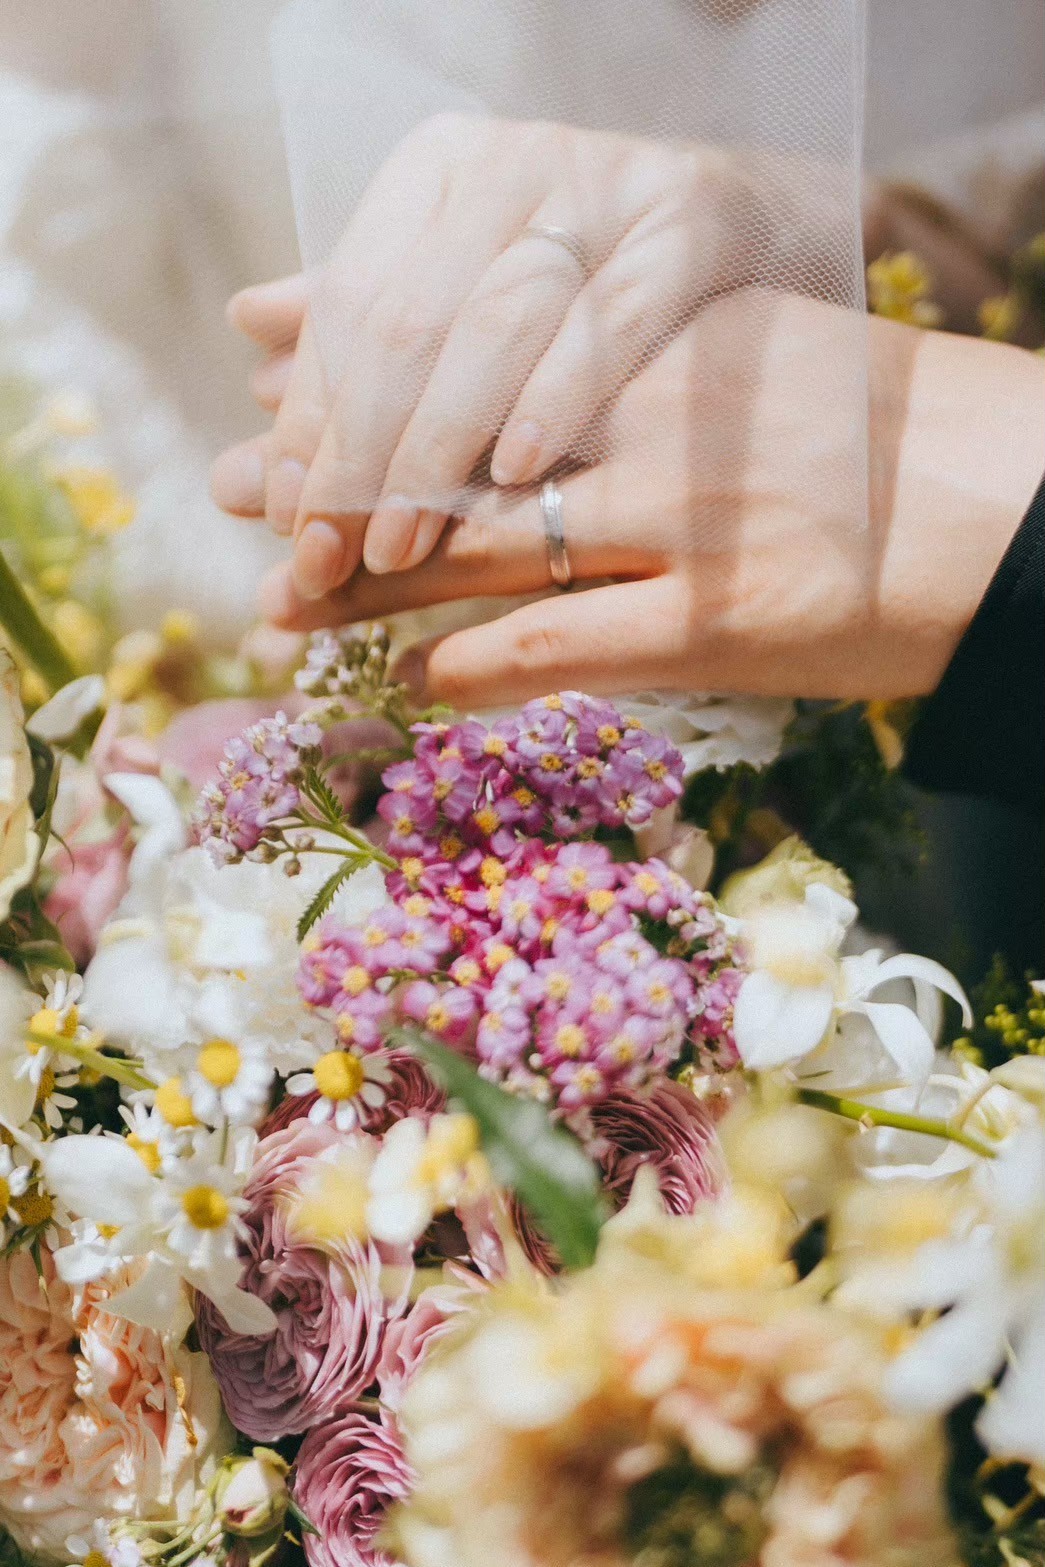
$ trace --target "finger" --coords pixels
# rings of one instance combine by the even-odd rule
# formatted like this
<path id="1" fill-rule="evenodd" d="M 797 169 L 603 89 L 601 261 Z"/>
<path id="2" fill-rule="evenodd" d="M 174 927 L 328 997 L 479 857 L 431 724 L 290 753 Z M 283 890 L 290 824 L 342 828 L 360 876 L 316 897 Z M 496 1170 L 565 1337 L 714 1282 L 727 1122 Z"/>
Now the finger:
<path id="1" fill-rule="evenodd" d="M 300 332 L 308 302 L 308 285 L 304 273 L 298 273 L 268 283 L 247 288 L 232 296 L 226 308 L 227 317 L 231 325 L 270 352 L 287 351 L 293 347 Z"/>
<path id="2" fill-rule="evenodd" d="M 592 463 L 601 453 L 585 449 L 584 442 L 596 413 L 615 398 L 619 391 L 667 341 L 684 327 L 703 291 L 711 285 L 721 242 L 711 230 L 715 220 L 708 215 L 696 231 L 691 214 L 654 212 L 637 222 L 578 294 L 554 338 L 528 378 L 499 437 L 491 459 L 491 476 L 501 485 L 532 483 L 566 456 Z"/>
<path id="3" fill-rule="evenodd" d="M 267 412 L 276 412 L 281 404 L 290 381 L 293 369 L 293 355 L 289 353 L 279 353 L 271 356 L 258 366 L 251 379 L 251 393 L 261 408 Z"/>
<path id="4" fill-rule="evenodd" d="M 511 596 L 547 591 L 551 584 L 547 542 L 537 496 L 516 499 L 491 492 L 465 517 L 452 519 L 430 556 L 414 569 L 388 576 L 358 572 L 342 586 L 319 599 L 299 591 L 296 570 L 288 564 L 275 568 L 266 585 L 263 608 L 267 618 L 288 629 L 303 630 L 380 616 L 457 599 L 485 596 Z M 663 571 L 667 563 L 663 549 L 652 545 L 655 510 L 644 505 L 627 508 L 607 503 L 614 494 L 624 493 L 622 476 L 607 468 L 577 475 L 561 486 L 570 566 L 577 581 L 609 576 L 640 577 Z"/>
<path id="5" fill-rule="evenodd" d="M 363 556 L 368 570 L 375 573 L 411 568 L 424 559 L 438 537 L 440 509 L 428 507 L 427 526 L 422 526 L 422 510 L 411 497 L 447 496 L 449 511 L 559 325 L 583 283 L 583 271 L 572 253 L 539 234 L 525 233 L 498 256 L 463 305 L 444 342 L 430 378 L 389 463 L 380 500 L 367 527 Z"/>
<path id="6" fill-rule="evenodd" d="M 306 314 L 294 357 L 290 376 L 265 450 L 266 466 L 265 516 L 274 531 L 284 536 L 292 533 L 309 467 L 321 443 L 333 400 L 325 367 L 320 351 L 311 314 Z"/>
<path id="7" fill-rule="evenodd" d="M 623 690 L 677 686 L 686 680 L 686 615 L 680 612 L 681 585 L 675 577 L 668 575 L 642 581 L 615 584 L 524 606 L 499 619 L 455 633 L 426 648 L 410 650 L 399 672 L 427 701 L 445 701 L 460 710 L 517 703 L 561 689 L 581 689 L 596 694 L 617 694 Z"/>
<path id="8" fill-rule="evenodd" d="M 265 465 L 264 438 L 258 437 L 229 448 L 215 459 L 210 469 L 210 489 L 215 503 L 223 510 L 237 516 L 259 518 L 264 515 L 265 499 Z"/>

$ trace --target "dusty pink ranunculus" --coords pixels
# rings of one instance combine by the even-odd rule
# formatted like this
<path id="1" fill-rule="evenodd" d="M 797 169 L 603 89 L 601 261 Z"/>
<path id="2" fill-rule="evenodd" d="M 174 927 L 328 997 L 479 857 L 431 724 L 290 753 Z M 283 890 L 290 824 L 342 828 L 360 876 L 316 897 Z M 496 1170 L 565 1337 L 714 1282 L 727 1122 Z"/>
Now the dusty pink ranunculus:
<path id="1" fill-rule="evenodd" d="M 262 719 L 272 717 L 280 709 L 295 717 L 293 709 L 301 705 L 300 699 L 289 697 L 279 703 L 249 698 L 231 698 L 201 702 L 176 714 L 157 739 L 156 746 L 162 759 L 179 769 L 195 789 L 201 789 L 217 771 L 227 742 Z"/>
<path id="2" fill-rule="evenodd" d="M 650 1164 L 656 1173 L 667 1211 L 674 1214 L 690 1214 L 699 1201 L 719 1191 L 723 1176 L 721 1153 L 712 1114 L 682 1085 L 666 1079 L 658 1082 L 649 1093 L 619 1091 L 589 1108 L 592 1135 L 588 1149 L 600 1167 L 604 1190 L 617 1208 L 626 1202 L 638 1168 Z M 529 1260 L 541 1271 L 549 1275 L 559 1267 L 555 1250 L 537 1231 L 520 1205 L 513 1200 L 512 1211 L 521 1244 Z"/>
<path id="3" fill-rule="evenodd" d="M 594 1150 L 603 1175 L 604 1187 L 618 1206 L 626 1201 L 637 1171 L 643 1165 L 653 1166 L 668 1213 L 690 1214 L 699 1201 L 718 1192 L 722 1179 L 721 1153 L 712 1117 L 697 1098 L 680 1084 L 664 1079 L 647 1094 L 620 1092 L 591 1107 L 590 1120 L 598 1144 Z"/>
<path id="4" fill-rule="evenodd" d="M 67 840 L 68 853 L 60 845 L 59 874 L 44 903 L 45 913 L 59 928 L 66 945 L 78 965 L 85 967 L 94 953 L 101 930 L 112 916 L 127 891 L 129 858 L 132 846 L 129 822 L 123 822 L 107 837 L 92 841 Z"/>
<path id="5" fill-rule="evenodd" d="M 467 1306 L 469 1295 L 473 1298 L 481 1286 L 478 1281 L 466 1285 L 463 1279 L 459 1285 L 436 1285 L 422 1292 L 407 1315 L 389 1326 L 376 1372 L 380 1400 L 384 1408 L 397 1415 L 405 1392 L 432 1346 L 449 1330 L 454 1320 Z"/>
<path id="6" fill-rule="evenodd" d="M 393 1275 L 405 1294 L 411 1257 L 374 1244 L 346 1242 L 334 1253 L 309 1244 L 294 1233 L 287 1205 L 321 1154 L 343 1139 L 332 1127 L 299 1120 L 261 1140 L 246 1193 L 243 1287 L 270 1304 L 278 1319 L 275 1333 L 264 1337 L 232 1333 L 218 1309 L 202 1296 L 198 1301 L 197 1322 L 201 1346 L 208 1354 L 230 1418 L 240 1430 L 257 1441 L 269 1442 L 304 1431 L 345 1411 L 373 1380 L 387 1324 L 405 1311 L 405 1298 L 388 1299 L 384 1291 Z"/>
<path id="7" fill-rule="evenodd" d="M 396 1121 L 409 1115 L 429 1116 L 446 1108 L 445 1094 L 433 1081 L 420 1061 L 407 1051 L 391 1051 L 384 1058 L 390 1073 L 390 1081 L 384 1085 L 385 1097 L 383 1104 L 372 1108 L 360 1103 L 360 1124 L 363 1130 L 375 1134 L 382 1134 Z M 263 1137 L 306 1116 L 318 1097 L 315 1093 L 301 1096 L 287 1095 L 265 1121 L 262 1130 Z"/>
<path id="8" fill-rule="evenodd" d="M 204 1356 L 166 1347 L 158 1334 L 106 1312 L 107 1291 L 127 1281 L 118 1278 L 75 1295 L 56 1275 L 49 1251 L 41 1252 L 42 1281 L 31 1256 L 22 1250 L 0 1261 L 0 1524 L 26 1552 L 67 1561 L 66 1538 L 87 1534 L 95 1520 L 181 1517 L 199 1482 L 206 1483 L 227 1443 L 218 1392 Z"/>
<path id="9" fill-rule="evenodd" d="M 394 1559 L 374 1542 L 390 1507 L 408 1497 L 412 1481 L 398 1429 L 388 1420 L 379 1422 L 355 1411 L 312 1431 L 299 1451 L 295 1466 L 294 1499 L 319 1534 L 305 1534 L 304 1547 L 310 1567 L 394 1567 Z"/>

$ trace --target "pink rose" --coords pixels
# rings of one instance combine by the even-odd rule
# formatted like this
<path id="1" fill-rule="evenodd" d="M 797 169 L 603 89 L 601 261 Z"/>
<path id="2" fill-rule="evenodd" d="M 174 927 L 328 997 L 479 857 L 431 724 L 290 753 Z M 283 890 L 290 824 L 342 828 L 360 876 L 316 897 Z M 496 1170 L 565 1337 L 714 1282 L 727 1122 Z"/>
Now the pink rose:
<path id="1" fill-rule="evenodd" d="M 95 1520 L 181 1517 L 222 1450 L 224 1433 L 217 1388 L 202 1355 L 170 1350 L 156 1333 L 110 1315 L 104 1308 L 108 1292 L 127 1280 L 118 1277 L 76 1295 L 57 1277 L 49 1251 L 41 1252 L 42 1281 L 31 1256 L 24 1250 L 0 1261 L 0 1524 L 23 1550 L 67 1561 L 66 1540 L 71 1534 L 87 1534 Z"/>
<path id="2" fill-rule="evenodd" d="M 416 1374 L 429 1350 L 448 1331 L 457 1315 L 466 1308 L 469 1293 L 474 1295 L 480 1284 L 476 1280 L 474 1289 L 464 1285 L 459 1286 L 437 1285 L 423 1292 L 407 1315 L 389 1326 L 376 1374 L 382 1406 L 397 1416 L 400 1411 L 403 1395 Z"/>
<path id="3" fill-rule="evenodd" d="M 44 904 L 44 912 L 59 928 L 65 943 L 77 964 L 84 968 L 94 953 L 101 930 L 109 921 L 127 891 L 129 858 L 132 846 L 128 822 L 123 822 L 109 836 L 93 841 L 66 840 L 69 852 L 60 846 L 57 862 L 60 872 Z"/>
<path id="4" fill-rule="evenodd" d="M 360 1104 L 360 1125 L 365 1132 L 381 1135 L 396 1121 L 410 1115 L 426 1117 L 445 1109 L 445 1094 L 433 1081 L 420 1061 L 407 1051 L 391 1051 L 383 1058 L 390 1069 L 390 1081 L 384 1086 L 386 1096 L 383 1104 L 373 1108 Z M 263 1125 L 262 1136 L 283 1128 L 306 1116 L 318 1097 L 314 1094 L 296 1096 L 288 1094 L 272 1112 Z"/>
<path id="5" fill-rule="evenodd" d="M 299 697 L 289 695 L 280 702 L 243 698 L 204 701 L 177 713 L 158 738 L 156 744 L 162 759 L 179 769 L 195 789 L 200 790 L 217 771 L 227 742 L 261 719 L 272 717 L 281 709 L 293 717 L 302 704 Z"/>
<path id="6" fill-rule="evenodd" d="M 208 1354 L 229 1415 L 239 1429 L 257 1441 L 268 1442 L 302 1432 L 345 1411 L 374 1379 L 386 1325 L 405 1310 L 405 1299 L 388 1300 L 382 1287 L 384 1269 L 391 1263 L 402 1280 L 409 1277 L 410 1255 L 368 1243 L 345 1242 L 335 1254 L 311 1246 L 293 1234 L 286 1207 L 318 1156 L 343 1139 L 332 1127 L 300 1120 L 263 1138 L 244 1194 L 250 1206 L 243 1217 L 249 1234 L 240 1247 L 244 1260 L 243 1287 L 270 1304 L 279 1322 L 273 1336 L 233 1334 L 215 1305 L 200 1296 L 196 1317 L 201 1346 Z"/>
<path id="7" fill-rule="evenodd" d="M 391 1422 L 380 1423 L 356 1412 L 313 1430 L 302 1445 L 295 1464 L 294 1499 L 319 1533 L 304 1535 L 305 1554 L 311 1567 L 396 1567 L 391 1556 L 373 1544 L 391 1506 L 406 1499 L 413 1482 L 399 1432 Z"/>

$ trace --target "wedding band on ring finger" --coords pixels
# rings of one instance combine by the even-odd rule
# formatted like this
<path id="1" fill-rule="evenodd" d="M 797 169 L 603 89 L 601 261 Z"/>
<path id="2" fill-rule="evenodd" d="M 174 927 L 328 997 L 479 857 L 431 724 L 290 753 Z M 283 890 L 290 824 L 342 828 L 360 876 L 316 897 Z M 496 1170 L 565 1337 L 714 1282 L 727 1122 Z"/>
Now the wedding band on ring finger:
<path id="1" fill-rule="evenodd" d="M 565 540 L 562 500 L 562 493 L 556 481 L 547 481 L 540 487 L 539 502 L 546 540 L 549 570 L 553 583 L 564 592 L 572 585 L 573 575 Z"/>

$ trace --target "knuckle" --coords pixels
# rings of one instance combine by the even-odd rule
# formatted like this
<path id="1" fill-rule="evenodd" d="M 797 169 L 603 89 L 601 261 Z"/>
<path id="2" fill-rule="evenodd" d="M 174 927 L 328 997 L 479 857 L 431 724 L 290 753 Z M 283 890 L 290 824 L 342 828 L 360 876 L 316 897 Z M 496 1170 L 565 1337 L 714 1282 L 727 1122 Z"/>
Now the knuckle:
<path id="1" fill-rule="evenodd" d="M 538 609 L 516 631 L 505 651 L 514 673 L 522 677 L 539 672 L 553 672 L 561 668 L 567 655 L 567 636 L 563 628 L 548 612 Z"/>

